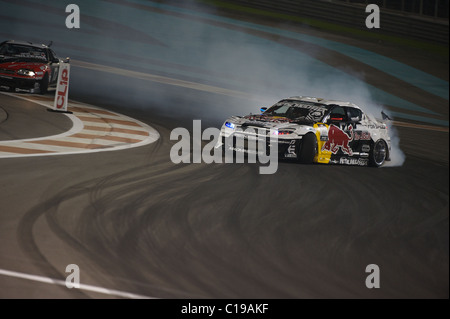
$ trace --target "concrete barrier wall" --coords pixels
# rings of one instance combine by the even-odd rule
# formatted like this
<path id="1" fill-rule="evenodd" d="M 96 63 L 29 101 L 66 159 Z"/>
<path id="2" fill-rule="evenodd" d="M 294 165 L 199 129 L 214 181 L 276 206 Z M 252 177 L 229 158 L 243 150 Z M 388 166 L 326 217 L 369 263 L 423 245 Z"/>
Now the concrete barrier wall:
<path id="1" fill-rule="evenodd" d="M 313 18 L 330 22 L 363 30 L 368 30 L 365 25 L 365 21 L 368 14 L 365 11 L 365 5 L 359 4 L 353 4 L 323 0 L 261 0 L 227 0 L 229 2 L 259 9 L 265 9 L 276 12 Z M 448 19 L 437 19 L 387 10 L 381 8 L 380 21 L 381 29 L 370 29 L 371 32 L 394 35 L 444 44 L 449 44 L 449 28 Z"/>

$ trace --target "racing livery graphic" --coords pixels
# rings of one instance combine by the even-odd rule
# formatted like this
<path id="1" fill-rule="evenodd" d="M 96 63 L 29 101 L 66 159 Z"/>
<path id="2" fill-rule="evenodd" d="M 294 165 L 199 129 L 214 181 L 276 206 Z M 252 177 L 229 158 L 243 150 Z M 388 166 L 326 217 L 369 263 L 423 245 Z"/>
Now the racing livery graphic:
<path id="1" fill-rule="evenodd" d="M 270 137 L 277 136 L 278 156 L 282 159 L 292 159 L 305 164 L 314 163 L 371 166 L 378 167 L 390 160 L 391 142 L 383 115 L 381 120 L 364 113 L 361 108 L 352 103 L 304 96 L 297 96 L 281 100 L 269 108 L 261 108 L 262 114 L 242 116 L 233 116 L 226 120 L 222 126 L 220 136 L 216 147 L 251 154 L 257 152 L 266 152 L 270 146 Z M 244 147 L 235 148 L 238 139 L 242 139 Z M 265 145 L 266 149 L 250 149 L 256 145 Z M 255 140 L 260 141 L 264 140 L 265 143 L 247 143 Z"/>
<path id="2" fill-rule="evenodd" d="M 329 128 L 328 133 L 328 141 L 322 146 L 322 151 L 330 151 L 334 154 L 338 153 L 339 148 L 345 153 L 352 156 L 352 150 L 348 144 L 353 141 L 353 130 L 352 125 L 349 125 L 350 138 L 346 133 L 336 126 L 332 124 Z"/>
<path id="3" fill-rule="evenodd" d="M 0 43 L 0 87 L 8 89 L 11 91 L 26 91 L 32 93 L 39 92 L 42 94 L 46 94 L 49 87 L 55 87 L 57 82 L 59 67 L 62 60 L 58 58 L 52 49 L 43 44 L 35 44 L 28 42 L 10 40 Z M 67 58 L 64 62 L 68 62 Z"/>

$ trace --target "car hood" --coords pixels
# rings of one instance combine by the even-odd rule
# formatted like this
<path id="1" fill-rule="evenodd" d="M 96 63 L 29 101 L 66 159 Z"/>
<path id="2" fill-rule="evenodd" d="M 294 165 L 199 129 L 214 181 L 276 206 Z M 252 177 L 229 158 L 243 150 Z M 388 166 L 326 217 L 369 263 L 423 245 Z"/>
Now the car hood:
<path id="1" fill-rule="evenodd" d="M 0 69 L 4 69 L 13 71 L 17 71 L 20 69 L 26 69 L 36 71 L 43 70 L 46 64 L 45 63 L 35 62 L 16 62 L 18 61 L 12 62 L 4 62 L 2 63 L 0 59 Z"/>
<path id="2" fill-rule="evenodd" d="M 303 123 L 289 119 L 285 117 L 280 117 L 268 116 L 261 114 L 256 115 L 249 115 L 242 117 L 238 117 L 236 116 L 229 119 L 230 121 L 243 127 L 259 127 L 267 129 L 273 129 L 275 130 L 293 128 L 298 128 L 299 125 L 312 126 L 312 123 L 308 122 Z"/>

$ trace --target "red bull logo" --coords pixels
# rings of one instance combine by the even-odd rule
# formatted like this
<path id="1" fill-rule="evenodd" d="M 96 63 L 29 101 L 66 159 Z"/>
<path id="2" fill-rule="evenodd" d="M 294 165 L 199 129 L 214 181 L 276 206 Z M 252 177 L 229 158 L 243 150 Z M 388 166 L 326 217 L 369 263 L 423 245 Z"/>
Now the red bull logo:
<path id="1" fill-rule="evenodd" d="M 338 127 L 334 125 L 330 125 L 328 132 L 328 141 L 325 142 L 322 148 L 322 151 L 329 151 L 336 154 L 340 148 L 345 154 L 352 155 L 352 150 L 349 145 L 349 142 L 353 141 L 353 128 L 350 124 L 348 128 L 351 136 L 348 135 L 342 130 Z"/>

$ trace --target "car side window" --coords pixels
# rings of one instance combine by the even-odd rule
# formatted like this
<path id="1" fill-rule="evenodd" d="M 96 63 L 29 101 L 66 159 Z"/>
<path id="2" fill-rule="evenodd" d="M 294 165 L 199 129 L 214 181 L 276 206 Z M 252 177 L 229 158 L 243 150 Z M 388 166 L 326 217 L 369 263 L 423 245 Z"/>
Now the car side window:
<path id="1" fill-rule="evenodd" d="M 49 56 L 49 60 L 54 63 L 57 63 L 59 61 L 56 55 L 53 50 L 49 49 L 48 52 Z"/>
<path id="2" fill-rule="evenodd" d="M 362 112 L 360 109 L 349 107 L 348 109 L 347 107 L 348 113 L 348 114 L 350 122 L 356 122 L 356 123 L 361 121 L 362 119 Z"/>
<path id="3" fill-rule="evenodd" d="M 329 121 L 334 122 L 346 122 L 347 120 L 347 116 L 346 112 L 344 108 L 339 106 L 337 106 L 332 109 L 330 114 Z"/>

